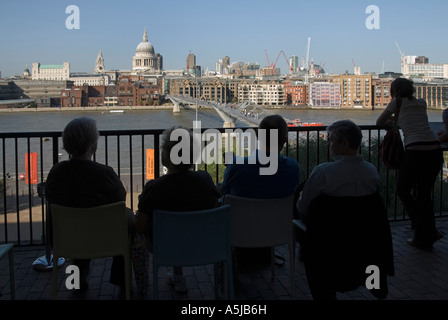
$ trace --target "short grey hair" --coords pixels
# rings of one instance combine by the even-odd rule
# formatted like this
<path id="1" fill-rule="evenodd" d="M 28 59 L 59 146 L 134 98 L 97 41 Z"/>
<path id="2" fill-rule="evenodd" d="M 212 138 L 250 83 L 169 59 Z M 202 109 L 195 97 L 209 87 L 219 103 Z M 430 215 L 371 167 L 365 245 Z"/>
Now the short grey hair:
<path id="1" fill-rule="evenodd" d="M 90 152 L 93 154 L 96 150 L 97 144 L 99 137 L 99 133 L 96 125 L 96 121 L 90 118 L 86 117 L 81 117 L 74 119 L 67 124 L 62 134 L 63 147 L 71 156 L 78 157 L 82 156 Z"/>
<path id="2" fill-rule="evenodd" d="M 329 134 L 331 133 L 333 138 L 339 141 L 346 139 L 348 141 L 350 148 L 354 149 L 358 149 L 361 143 L 362 139 L 362 133 L 360 127 L 350 120 L 341 120 L 335 122 L 327 128 L 327 133 Z"/>
<path id="3" fill-rule="evenodd" d="M 162 135 L 161 150 L 162 164 L 169 169 L 175 168 L 182 171 L 182 170 L 186 171 L 192 168 L 195 162 L 194 159 L 194 146 L 197 142 L 193 135 L 192 130 L 185 128 L 181 126 L 175 126 L 165 130 Z M 187 163 L 182 162 L 178 164 L 173 164 L 171 157 L 171 151 L 178 143 L 182 142 L 182 136 L 177 140 L 171 140 L 171 135 L 173 131 L 181 129 L 179 130 L 185 130 L 185 133 L 188 133 L 189 139 L 189 158 Z M 184 151 L 183 147 L 180 152 Z M 178 155 L 181 157 L 184 155 Z"/>

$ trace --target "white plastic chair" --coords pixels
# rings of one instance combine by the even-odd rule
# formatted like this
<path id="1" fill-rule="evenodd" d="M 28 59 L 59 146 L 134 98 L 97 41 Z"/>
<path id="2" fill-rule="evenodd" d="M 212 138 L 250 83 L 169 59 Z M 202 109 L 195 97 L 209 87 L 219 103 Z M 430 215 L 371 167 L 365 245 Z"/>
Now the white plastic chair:
<path id="1" fill-rule="evenodd" d="M 121 201 L 115 203 L 89 208 L 74 208 L 51 204 L 51 210 L 53 226 L 53 257 L 54 261 L 58 261 L 57 259 L 62 256 L 74 259 L 88 259 L 120 256 L 124 256 L 125 288 L 125 296 L 129 301 L 131 294 L 132 274 L 130 252 L 130 237 L 128 231 L 125 202 Z M 53 299 L 57 299 L 57 272 L 58 268 L 53 268 L 53 276 L 52 287 Z"/>
<path id="2" fill-rule="evenodd" d="M 226 195 L 223 202 L 231 206 L 231 247 L 254 248 L 271 247 L 271 273 L 272 281 L 275 277 L 274 252 L 275 246 L 288 244 L 290 259 L 290 274 L 291 292 L 293 299 L 295 295 L 295 242 L 292 223 L 293 215 L 293 195 L 284 198 L 264 199 L 258 199 L 242 197 L 230 195 Z"/>
<path id="3" fill-rule="evenodd" d="M 160 266 L 192 266 L 214 264 L 215 292 L 217 298 L 219 290 L 218 285 L 218 262 L 225 262 L 225 275 L 224 279 L 225 291 L 230 299 L 234 299 L 232 261 L 232 256 L 229 236 L 230 214 L 230 206 L 222 206 L 213 209 L 198 211 L 175 212 L 162 210 L 155 210 L 153 216 L 153 281 L 154 299 L 158 299 L 158 270 Z"/>

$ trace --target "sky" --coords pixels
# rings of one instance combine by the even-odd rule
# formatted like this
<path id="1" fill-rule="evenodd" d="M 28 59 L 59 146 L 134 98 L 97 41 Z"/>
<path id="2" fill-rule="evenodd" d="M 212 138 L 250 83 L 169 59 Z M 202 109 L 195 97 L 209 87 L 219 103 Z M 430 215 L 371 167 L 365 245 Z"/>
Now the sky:
<path id="1" fill-rule="evenodd" d="M 322 65 L 327 73 L 343 74 L 347 70 L 352 73 L 354 65 L 361 67 L 361 72 L 400 71 L 400 50 L 406 55 L 427 56 L 430 63 L 448 63 L 447 19 L 448 1 L 444 0 L 327 0 L 225 0 L 130 0 L 126 1 L 106 0 L 18 0 L 14 1 L 0 0 L 0 71 L 4 77 L 22 74 L 27 64 L 30 71 L 33 62 L 44 64 L 59 64 L 70 62 L 70 72 L 93 72 L 98 51 L 102 51 L 106 70 L 130 70 L 137 45 L 141 42 L 145 26 L 149 40 L 156 52 L 163 56 L 163 69 L 168 70 L 186 69 L 186 58 L 190 52 L 196 55 L 196 63 L 204 69 L 214 70 L 216 61 L 228 55 L 231 63 L 239 61 L 257 63 L 263 67 L 275 62 L 283 75 L 289 73 L 289 67 L 285 58 L 295 55 L 300 59 L 306 57 L 308 37 L 310 41 L 309 57 L 317 64 Z M 79 7 L 79 29 L 67 29 L 66 20 L 73 23 L 73 11 L 65 12 L 70 4 Z M 370 5 L 376 6 L 377 10 L 365 12 Z"/>

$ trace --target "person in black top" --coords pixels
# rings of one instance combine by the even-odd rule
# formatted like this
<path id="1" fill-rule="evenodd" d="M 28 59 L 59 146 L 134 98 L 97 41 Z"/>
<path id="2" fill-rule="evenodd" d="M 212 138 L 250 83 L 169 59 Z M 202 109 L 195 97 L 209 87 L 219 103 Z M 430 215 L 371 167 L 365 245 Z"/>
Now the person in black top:
<path id="1" fill-rule="evenodd" d="M 115 171 L 109 166 L 92 161 L 92 156 L 96 152 L 99 135 L 95 120 L 85 117 L 80 117 L 69 122 L 62 133 L 63 146 L 70 156 L 69 160 L 55 164 L 49 172 L 45 185 L 47 199 L 49 203 L 72 207 L 87 208 L 126 200 L 126 192 L 123 185 Z M 114 257 L 111 272 L 110 283 L 124 287 L 124 261 L 122 257 Z M 79 267 L 81 275 L 81 290 L 88 288 L 87 278 L 89 273 L 90 259 L 81 260 L 72 260 L 71 263 Z M 132 212 L 128 212 L 128 223 L 131 233 L 133 228 Z M 50 238 L 52 243 L 51 226 L 50 230 Z M 50 215 L 50 226 L 51 224 L 51 213 Z"/>
<path id="2" fill-rule="evenodd" d="M 167 173 L 155 180 L 148 181 L 139 197 L 136 228 L 138 232 L 144 232 L 151 250 L 153 234 L 153 210 L 158 209 L 172 211 L 190 211 L 211 209 L 217 207 L 220 195 L 209 173 L 205 171 L 193 171 L 194 162 L 193 155 L 193 147 L 194 141 L 191 130 L 180 127 L 175 127 L 165 130 L 162 139 L 162 163 L 167 169 Z M 183 292 L 187 291 L 184 277 L 182 267 L 173 267 L 173 273 L 168 274 L 167 282 L 172 285 L 177 292 Z M 179 161 L 172 158 L 179 155 L 175 152 L 171 155 L 172 149 L 179 143 L 188 143 L 184 140 L 188 140 L 189 148 L 181 148 L 182 152 L 189 151 L 189 155 L 182 154 L 178 156 L 187 161 Z M 183 133 L 180 138 L 171 140 L 171 134 L 176 130 Z"/>

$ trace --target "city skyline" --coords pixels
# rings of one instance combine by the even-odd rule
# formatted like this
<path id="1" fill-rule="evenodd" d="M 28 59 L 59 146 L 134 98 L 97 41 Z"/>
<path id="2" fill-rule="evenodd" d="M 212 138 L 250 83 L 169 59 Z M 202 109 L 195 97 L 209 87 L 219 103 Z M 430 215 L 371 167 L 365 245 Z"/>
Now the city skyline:
<path id="1" fill-rule="evenodd" d="M 400 55 L 396 42 L 405 55 L 427 56 L 430 63 L 448 63 L 448 44 L 440 40 L 440 34 L 447 30 L 444 21 L 448 6 L 447 1 L 431 0 L 425 2 L 400 0 L 392 1 L 379 0 L 373 1 L 356 0 L 326 1 L 320 0 L 312 2 L 284 0 L 275 1 L 230 1 L 225 2 L 192 0 L 188 1 L 167 0 L 162 2 L 133 0 L 128 2 L 104 1 L 37 1 L 24 0 L 4 2 L 0 14 L 0 25 L 4 31 L 0 36 L 0 70 L 4 78 L 21 74 L 27 64 L 29 69 L 34 61 L 44 64 L 60 64 L 70 62 L 70 72 L 93 72 L 98 51 L 102 51 L 106 70 L 132 70 L 132 58 L 146 28 L 149 41 L 157 52 L 163 56 L 163 69 L 168 70 L 184 69 L 189 52 L 195 54 L 197 63 L 204 70 L 214 70 L 216 62 L 226 56 L 230 56 L 230 63 L 241 61 L 256 63 L 263 67 L 276 61 L 283 74 L 289 74 L 289 66 L 280 52 L 283 51 L 288 59 L 294 55 L 305 58 L 308 38 L 312 38 L 309 57 L 317 64 L 323 65 L 326 72 L 340 74 L 346 71 L 353 72 L 354 63 L 360 67 L 362 72 L 400 71 Z M 75 5 L 79 10 L 79 29 L 68 29 L 65 22 L 71 15 L 65 11 L 69 5 Z M 365 25 L 373 14 L 365 11 L 371 4 L 378 8 L 377 29 L 370 29 Z"/>

